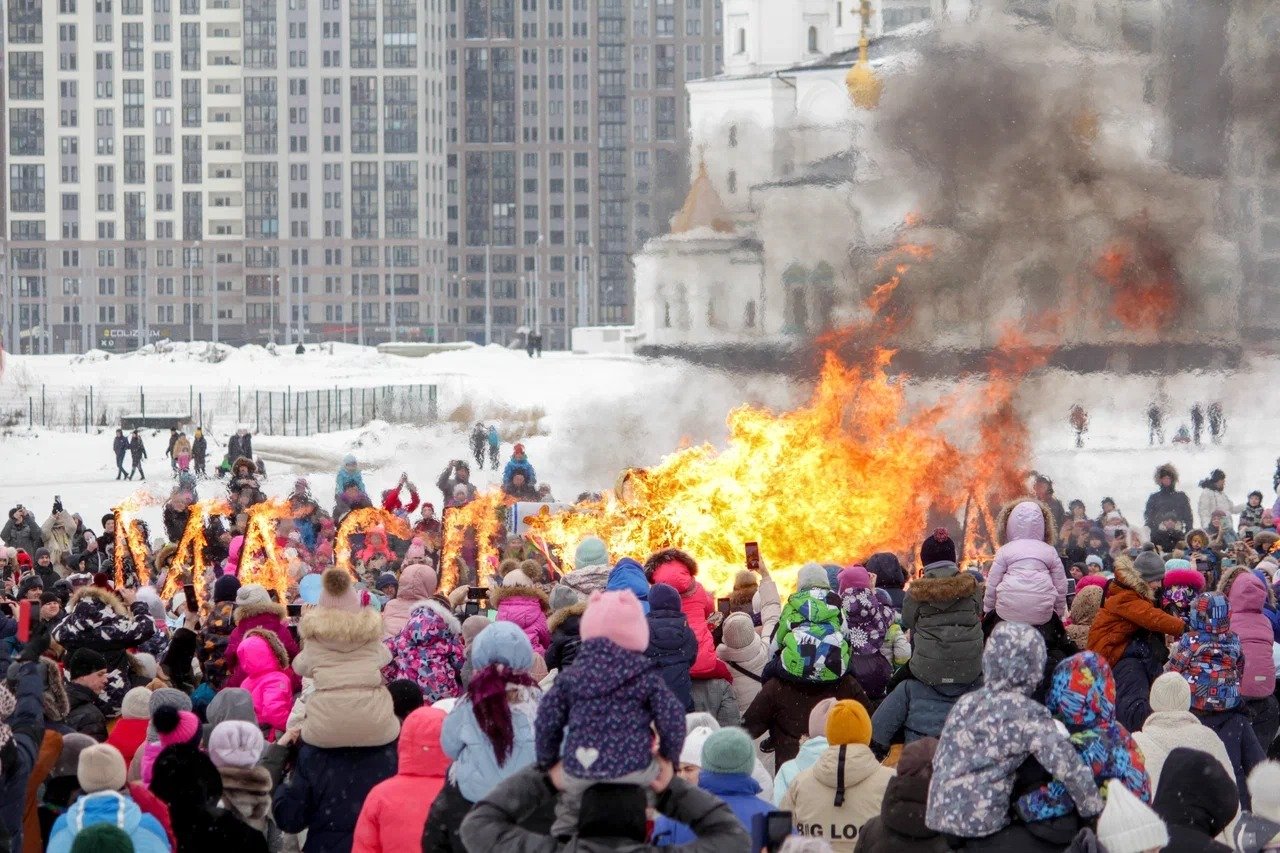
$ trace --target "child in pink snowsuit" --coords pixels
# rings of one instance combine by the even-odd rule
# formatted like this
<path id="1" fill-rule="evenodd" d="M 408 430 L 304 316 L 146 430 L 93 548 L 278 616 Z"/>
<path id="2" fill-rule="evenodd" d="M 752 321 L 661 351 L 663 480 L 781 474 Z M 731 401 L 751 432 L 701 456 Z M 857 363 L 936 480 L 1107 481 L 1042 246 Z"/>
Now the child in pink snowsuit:
<path id="1" fill-rule="evenodd" d="M 1001 543 L 987 580 L 983 603 L 984 613 L 995 612 L 1001 620 L 1039 626 L 1049 621 L 1055 613 L 1065 621 L 1067 613 L 1066 597 L 1067 587 L 1066 573 L 1058 553 L 1053 546 L 1054 531 L 1049 510 L 1035 499 L 1022 499 L 1005 507 L 996 524 Z"/>

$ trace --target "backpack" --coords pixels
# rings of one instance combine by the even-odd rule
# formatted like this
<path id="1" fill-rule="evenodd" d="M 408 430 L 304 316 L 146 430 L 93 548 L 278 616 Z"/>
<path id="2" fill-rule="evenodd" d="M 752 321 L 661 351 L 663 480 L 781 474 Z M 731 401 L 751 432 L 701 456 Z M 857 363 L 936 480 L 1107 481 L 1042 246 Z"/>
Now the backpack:
<path id="1" fill-rule="evenodd" d="M 844 631 L 844 618 L 841 600 L 836 592 L 822 589 L 806 589 L 790 595 L 782 610 L 775 634 L 775 641 L 778 649 L 777 666 L 772 668 L 778 675 L 808 682 L 833 682 L 843 676 L 848 669 L 851 653 L 849 641 Z"/>

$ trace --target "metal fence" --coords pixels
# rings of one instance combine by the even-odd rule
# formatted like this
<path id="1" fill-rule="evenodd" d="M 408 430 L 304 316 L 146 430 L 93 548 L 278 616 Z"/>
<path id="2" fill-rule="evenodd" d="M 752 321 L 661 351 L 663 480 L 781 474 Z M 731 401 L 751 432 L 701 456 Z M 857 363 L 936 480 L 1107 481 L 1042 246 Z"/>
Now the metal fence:
<path id="1" fill-rule="evenodd" d="M 276 390 L 247 389 L 240 385 L 215 389 L 200 388 L 149 390 L 144 387 L 83 388 L 47 387 L 0 390 L 0 426 L 28 426 L 86 432 L 103 427 L 115 427 L 126 423 L 155 426 L 170 422 L 190 423 L 216 433 L 230 433 L 240 424 L 247 424 L 256 435 L 307 435 L 356 428 L 378 419 L 398 423 L 431 423 L 437 419 L 437 386 L 413 384 Z"/>

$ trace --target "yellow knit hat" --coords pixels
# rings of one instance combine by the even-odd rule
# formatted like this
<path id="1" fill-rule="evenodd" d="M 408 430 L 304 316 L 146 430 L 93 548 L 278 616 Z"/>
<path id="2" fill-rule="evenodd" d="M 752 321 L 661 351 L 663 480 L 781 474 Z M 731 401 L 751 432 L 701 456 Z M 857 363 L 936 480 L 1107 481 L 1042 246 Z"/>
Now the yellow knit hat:
<path id="1" fill-rule="evenodd" d="M 869 745 L 872 737 L 872 723 L 868 713 L 862 704 L 854 700 L 840 700 L 833 705 L 826 719 L 826 737 L 829 745 L 838 746 L 853 744 Z"/>

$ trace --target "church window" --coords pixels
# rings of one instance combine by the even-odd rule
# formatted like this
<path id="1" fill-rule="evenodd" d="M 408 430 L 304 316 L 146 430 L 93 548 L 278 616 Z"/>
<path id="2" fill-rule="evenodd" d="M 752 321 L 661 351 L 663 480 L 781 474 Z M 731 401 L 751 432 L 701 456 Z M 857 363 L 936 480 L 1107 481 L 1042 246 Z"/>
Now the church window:
<path id="1" fill-rule="evenodd" d="M 728 144 L 730 148 L 735 148 L 738 144 L 738 133 L 736 125 L 731 125 L 729 129 L 728 140 Z"/>
<path id="2" fill-rule="evenodd" d="M 808 31 L 808 51 L 811 53 L 818 53 L 818 32 L 816 27 L 811 26 Z"/>
<path id="3" fill-rule="evenodd" d="M 745 28 L 738 28 L 736 35 L 736 48 L 735 53 L 741 55 L 746 53 L 746 35 Z"/>
<path id="4" fill-rule="evenodd" d="M 752 300 L 747 302 L 745 309 L 744 326 L 747 328 L 755 328 L 756 324 L 756 302 Z"/>
<path id="5" fill-rule="evenodd" d="M 737 179 L 735 170 L 729 170 L 727 177 L 727 187 L 730 194 L 736 194 L 737 190 Z"/>

